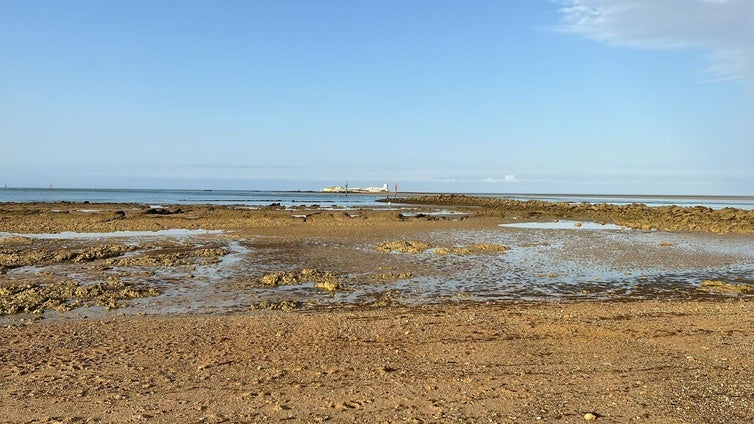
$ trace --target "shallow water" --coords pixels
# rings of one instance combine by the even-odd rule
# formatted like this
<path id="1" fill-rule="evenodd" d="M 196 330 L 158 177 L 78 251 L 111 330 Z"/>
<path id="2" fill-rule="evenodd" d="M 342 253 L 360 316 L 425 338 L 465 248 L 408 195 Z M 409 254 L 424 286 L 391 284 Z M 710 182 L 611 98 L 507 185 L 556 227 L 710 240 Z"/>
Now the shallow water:
<path id="1" fill-rule="evenodd" d="M 580 230 L 624 230 L 627 228 L 612 224 L 602 224 L 591 222 L 560 220 L 558 221 L 528 222 L 519 222 L 500 224 L 501 227 L 532 229 L 557 229 Z"/>
<path id="2" fill-rule="evenodd" d="M 241 190 L 190 190 L 142 189 L 70 189 L 12 188 L 0 189 L 0 203 L 7 202 L 67 202 L 148 204 L 155 208 L 161 205 L 191 204 L 236 205 L 263 206 L 275 203 L 288 207 L 304 204 L 335 205 L 347 207 L 372 207 L 382 205 L 376 201 L 385 198 L 387 194 L 362 194 L 328 193 L 308 191 L 263 191 Z"/>
<path id="3" fill-rule="evenodd" d="M 243 205 L 265 206 L 275 202 L 287 207 L 303 204 L 337 205 L 345 207 L 373 207 L 381 205 L 376 200 L 392 196 L 392 194 L 359 194 L 329 193 L 306 191 L 210 190 L 123 189 L 69 189 L 47 188 L 0 188 L 0 202 L 59 202 L 63 201 L 101 203 L 129 203 L 150 204 L 157 208 L 159 205 L 190 204 Z M 469 193 L 473 195 L 521 200 L 539 200 L 555 202 L 582 203 L 607 203 L 621 205 L 633 203 L 642 203 L 651 206 L 705 206 L 714 209 L 729 207 L 744 209 L 754 209 L 754 197 L 748 196 L 660 196 L 628 195 L 614 196 L 582 194 L 563 195 L 551 194 L 511 194 Z"/>
<path id="4" fill-rule="evenodd" d="M 454 254 L 436 255 L 434 248 L 418 253 L 381 253 L 370 243 L 350 243 L 342 240 L 314 239 L 292 242 L 276 237 L 254 237 L 244 240 L 232 234 L 202 230 L 167 230 L 156 232 L 75 233 L 53 235 L 53 242 L 87 246 L 100 237 L 125 237 L 131 243 L 148 240 L 146 244 L 137 243 L 141 250 L 126 253 L 118 258 L 164 251 L 190 250 L 199 247 L 223 247 L 229 252 L 211 263 L 200 263 L 203 257 L 197 256 L 197 263 L 158 267 L 60 263 L 41 267 L 31 266 L 8 270 L 5 279 L 75 279 L 82 282 L 101 281 L 111 275 L 129 282 L 149 285 L 161 291 L 161 296 L 134 300 L 130 306 L 111 313 L 174 314 L 178 313 L 217 314 L 245 311 L 258 302 L 300 301 L 309 306 L 388 303 L 413 305 L 452 301 L 560 301 L 585 300 L 686 299 L 729 296 L 698 291 L 700 281 L 710 279 L 754 285 L 754 236 L 659 232 L 655 231 L 621 230 L 587 222 L 576 228 L 573 222 L 561 221 L 537 226 L 504 226 L 483 230 L 436 230 L 421 234 L 421 241 L 436 247 L 452 248 L 490 242 L 510 247 L 506 253 Z M 332 293 L 316 289 L 310 280 L 290 286 L 255 288 L 248 285 L 266 273 L 300 271 L 305 267 L 338 274 L 346 290 Z M 410 273 L 409 277 L 379 279 L 378 274 L 392 272 Z M 90 315 L 104 312 L 96 307 L 76 312 Z"/>
<path id="5" fill-rule="evenodd" d="M 375 254 L 373 246 L 330 246 L 325 241 L 306 246 L 288 246 L 286 250 L 250 249 L 237 260 L 218 266 L 224 269 L 218 280 L 236 279 L 254 269 L 266 272 L 298 270 L 309 266 L 315 250 L 347 249 L 359 264 L 349 272 L 343 272 L 342 281 L 348 290 L 332 293 L 316 290 L 311 282 L 271 288 L 248 288 L 238 291 L 247 295 L 246 302 L 294 300 L 316 305 L 371 303 L 389 293 L 394 301 L 404 304 L 417 304 L 450 301 L 527 301 L 671 298 L 693 298 L 706 295 L 696 289 L 704 279 L 719 279 L 739 283 L 754 283 L 754 245 L 751 237 L 706 235 L 614 230 L 600 231 L 500 227 L 497 231 L 436 231 L 429 234 L 427 241 L 440 246 L 464 246 L 482 242 L 509 245 L 511 250 L 503 254 L 439 255 L 430 250 L 417 254 Z M 368 275 L 378 267 L 386 265 L 414 269 L 412 277 L 393 281 L 373 282 Z M 323 270 L 338 272 L 338 268 Z"/>

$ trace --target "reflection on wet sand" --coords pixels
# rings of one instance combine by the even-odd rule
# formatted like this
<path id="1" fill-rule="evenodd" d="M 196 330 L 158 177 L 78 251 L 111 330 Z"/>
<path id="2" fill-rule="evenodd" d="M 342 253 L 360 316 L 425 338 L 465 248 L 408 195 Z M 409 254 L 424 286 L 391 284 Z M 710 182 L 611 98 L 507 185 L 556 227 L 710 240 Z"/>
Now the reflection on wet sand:
<path id="1" fill-rule="evenodd" d="M 117 280 L 126 290 L 143 290 L 147 297 L 131 296 L 129 302 L 109 302 L 108 310 L 117 307 L 125 314 L 226 313 L 262 308 L 277 309 L 347 305 L 420 304 L 463 301 L 551 301 L 666 298 L 685 299 L 726 295 L 748 296 L 750 291 L 699 290 L 702 281 L 721 281 L 746 287 L 754 282 L 754 245 L 752 236 L 627 230 L 604 224 L 574 221 L 518 222 L 469 225 L 456 221 L 439 222 L 427 219 L 390 235 L 353 236 L 353 228 L 319 228 L 311 235 L 292 235 L 289 230 L 267 231 L 264 235 L 242 230 L 217 231 L 176 229 L 157 231 L 121 231 L 108 233 L 6 234 L 0 252 L 3 288 L 26 284 L 38 293 L 51 293 L 48 310 L 67 310 L 82 305 L 88 315 L 102 313 L 101 303 L 72 299 L 52 301 L 60 292 L 49 289 L 64 282 L 87 288 Z M 32 309 L 12 305 L 14 300 L 5 296 L 6 312 L 42 312 L 45 299 Z M 392 212 L 371 213 L 391 216 Z"/>

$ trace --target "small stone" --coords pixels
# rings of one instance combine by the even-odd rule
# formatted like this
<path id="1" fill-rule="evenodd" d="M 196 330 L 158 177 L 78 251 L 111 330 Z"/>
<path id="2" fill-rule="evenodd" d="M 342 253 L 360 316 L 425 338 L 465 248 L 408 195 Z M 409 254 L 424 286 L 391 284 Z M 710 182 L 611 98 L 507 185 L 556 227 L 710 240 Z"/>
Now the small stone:
<path id="1" fill-rule="evenodd" d="M 279 412 L 290 410 L 291 408 L 284 404 L 276 404 L 273 408 L 274 411 Z"/>
<path id="2" fill-rule="evenodd" d="M 335 276 L 327 275 L 323 281 L 319 281 L 314 284 L 315 288 L 322 290 L 330 291 L 331 292 L 341 290 L 344 288 L 340 283 Z"/>
<path id="3" fill-rule="evenodd" d="M 597 416 L 593 413 L 589 412 L 591 413 L 588 413 L 584 414 L 584 419 L 588 421 L 592 421 L 597 419 Z"/>

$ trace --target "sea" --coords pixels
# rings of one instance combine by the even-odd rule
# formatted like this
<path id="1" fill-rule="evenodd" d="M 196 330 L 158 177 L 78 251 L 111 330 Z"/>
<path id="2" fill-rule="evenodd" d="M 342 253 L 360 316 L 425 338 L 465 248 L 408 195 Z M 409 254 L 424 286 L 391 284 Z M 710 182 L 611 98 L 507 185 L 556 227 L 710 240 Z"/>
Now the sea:
<path id="1" fill-rule="evenodd" d="M 256 207 L 278 204 L 287 207 L 316 204 L 323 207 L 357 208 L 362 207 L 385 207 L 384 199 L 396 203 L 395 197 L 415 196 L 433 193 L 391 193 L 364 194 L 360 193 L 331 193 L 307 191 L 210 190 L 160 189 L 93 189 L 71 188 L 7 188 L 0 188 L 0 203 L 42 202 L 51 203 L 63 201 L 81 203 L 114 203 L 143 204 L 152 206 L 197 204 L 220 205 L 238 205 Z M 729 207 L 748 210 L 754 210 L 754 196 L 661 196 L 633 195 L 567 194 L 522 194 L 500 193 L 455 193 L 487 197 L 520 200 L 537 200 L 555 202 L 580 203 L 603 203 L 620 205 L 639 203 L 651 206 L 663 206 L 674 205 L 691 207 L 702 206 L 717 209 Z"/>
<path id="2" fill-rule="evenodd" d="M 35 188 L 10 188 L 0 189 L 0 203 L 15 202 L 69 202 L 146 204 L 155 207 L 165 205 L 236 205 L 258 207 L 276 204 L 287 207 L 303 205 L 337 206 L 347 208 L 353 208 L 385 205 L 378 203 L 377 199 L 384 199 L 387 195 L 379 195 L 355 193 L 332 193 L 305 191 L 267 191 L 245 190 L 196 190 L 174 189 L 92 189 L 58 188 L 49 189 Z"/>

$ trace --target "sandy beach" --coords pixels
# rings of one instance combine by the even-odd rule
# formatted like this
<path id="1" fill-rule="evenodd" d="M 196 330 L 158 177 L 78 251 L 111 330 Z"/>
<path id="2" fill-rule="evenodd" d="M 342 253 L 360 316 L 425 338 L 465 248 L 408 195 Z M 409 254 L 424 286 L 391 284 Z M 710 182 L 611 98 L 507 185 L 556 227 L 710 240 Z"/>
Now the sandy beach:
<path id="1" fill-rule="evenodd" d="M 513 422 L 746 422 L 754 419 L 752 273 L 754 239 L 750 211 L 671 208 L 645 213 L 638 205 L 621 209 L 554 206 L 523 202 L 492 204 L 457 198 L 427 200 L 409 211 L 392 209 L 251 208 L 187 205 L 152 208 L 134 204 L 3 204 L 0 213 L 0 422 Z M 522 221 L 547 224 L 540 228 L 516 227 Z"/>

